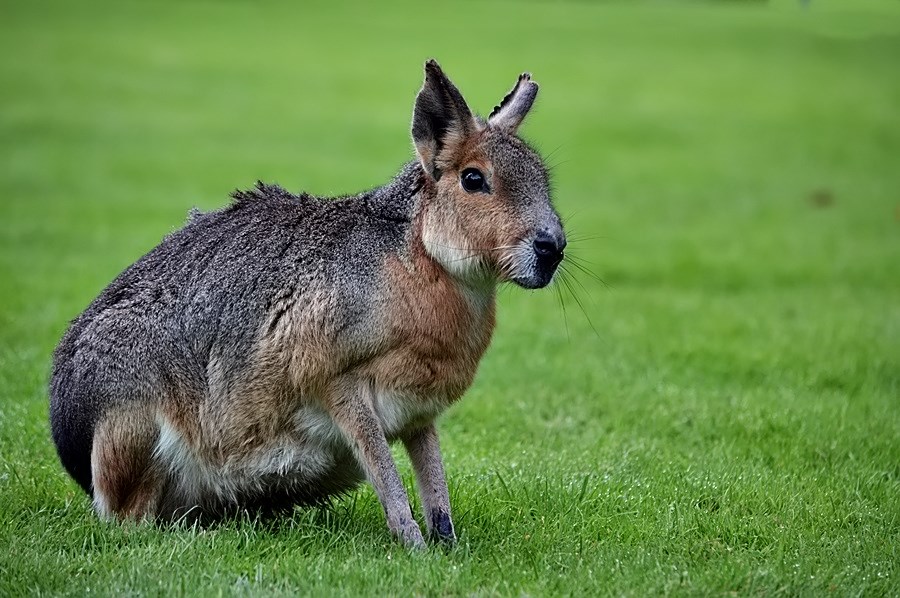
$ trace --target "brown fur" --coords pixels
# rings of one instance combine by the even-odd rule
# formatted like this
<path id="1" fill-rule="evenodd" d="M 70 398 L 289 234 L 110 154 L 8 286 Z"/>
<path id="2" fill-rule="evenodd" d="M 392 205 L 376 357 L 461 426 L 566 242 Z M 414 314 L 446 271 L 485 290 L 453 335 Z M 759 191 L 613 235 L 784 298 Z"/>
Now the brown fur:
<path id="1" fill-rule="evenodd" d="M 158 432 L 147 410 L 133 412 L 117 411 L 109 413 L 95 431 L 92 468 L 95 473 L 94 482 L 97 497 L 96 506 L 102 516 L 133 519 L 152 518 L 156 516 L 158 504 L 164 489 L 164 476 L 152 461 L 152 451 L 158 437 Z"/>

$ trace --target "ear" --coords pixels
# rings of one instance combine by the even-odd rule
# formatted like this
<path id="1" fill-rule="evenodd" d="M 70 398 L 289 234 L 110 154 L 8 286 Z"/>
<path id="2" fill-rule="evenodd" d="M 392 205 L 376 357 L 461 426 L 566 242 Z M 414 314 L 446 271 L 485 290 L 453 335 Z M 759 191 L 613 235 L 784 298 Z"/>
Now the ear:
<path id="1" fill-rule="evenodd" d="M 476 122 L 469 108 L 459 91 L 446 76 L 435 60 L 429 60 L 425 65 L 425 81 L 416 98 L 412 126 L 412 136 L 419 159 L 425 171 L 437 180 L 441 174 L 438 162 L 439 155 L 445 147 L 459 142 L 476 129 Z"/>
<path id="2" fill-rule="evenodd" d="M 536 98 L 538 90 L 538 84 L 531 80 L 531 74 L 526 72 L 520 75 L 515 86 L 494 109 L 489 116 L 488 125 L 505 129 L 511 133 L 515 133 L 523 120 L 530 110 Z"/>

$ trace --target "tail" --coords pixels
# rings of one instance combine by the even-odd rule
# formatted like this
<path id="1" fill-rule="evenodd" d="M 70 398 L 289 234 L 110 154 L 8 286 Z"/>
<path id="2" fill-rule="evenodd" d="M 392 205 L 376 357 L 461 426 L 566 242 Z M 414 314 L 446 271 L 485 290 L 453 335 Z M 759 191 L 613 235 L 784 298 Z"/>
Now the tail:
<path id="1" fill-rule="evenodd" d="M 65 338 L 54 355 L 54 366 L 49 385 L 50 397 L 50 420 L 52 437 L 62 464 L 71 476 L 89 496 L 93 496 L 91 466 L 91 454 L 95 422 L 92 406 L 92 398 L 84 396 L 85 391 L 92 386 L 74 372 L 73 355 L 66 351 L 67 345 Z"/>

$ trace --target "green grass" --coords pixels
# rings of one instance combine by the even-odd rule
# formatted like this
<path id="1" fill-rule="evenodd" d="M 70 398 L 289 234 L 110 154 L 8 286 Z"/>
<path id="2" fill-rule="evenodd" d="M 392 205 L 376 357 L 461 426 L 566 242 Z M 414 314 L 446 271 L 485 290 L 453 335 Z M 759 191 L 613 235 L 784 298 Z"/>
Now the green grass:
<path id="1" fill-rule="evenodd" d="M 900 4 L 892 1 L 813 1 L 806 11 L 794 3 L 473 3 L 427 10 L 421 1 L 367 13 L 366 5 L 225 2 L 4 4 L 0 29 L 0 594 L 326 594 L 899 595 L 900 579 Z M 435 55 L 478 109 L 487 112 L 524 68 L 533 71 L 543 90 L 523 134 L 553 156 L 557 205 L 568 218 L 573 254 L 589 261 L 608 287 L 583 274 L 573 282 L 596 333 L 568 294 L 564 315 L 555 292 L 503 291 L 496 337 L 470 393 L 440 421 L 460 543 L 454 550 L 412 554 L 390 541 L 375 496 L 366 488 L 324 510 L 301 510 L 274 525 L 241 520 L 205 530 L 103 525 L 58 462 L 48 435 L 46 383 L 51 352 L 66 325 L 116 274 L 183 222 L 189 207 L 221 207 L 229 191 L 261 179 L 322 194 L 346 193 L 383 183 L 411 154 L 408 125 L 424 59 Z M 402 475 L 411 486 L 410 465 L 398 451 Z"/>

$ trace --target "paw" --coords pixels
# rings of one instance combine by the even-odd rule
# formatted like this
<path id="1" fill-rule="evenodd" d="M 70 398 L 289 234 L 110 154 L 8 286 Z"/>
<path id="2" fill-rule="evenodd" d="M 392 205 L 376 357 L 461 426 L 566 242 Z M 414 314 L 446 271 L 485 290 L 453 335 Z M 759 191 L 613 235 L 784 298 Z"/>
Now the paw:
<path id="1" fill-rule="evenodd" d="M 456 544 L 456 537 L 453 524 L 451 519 L 449 513 L 440 510 L 436 510 L 431 512 L 429 519 L 430 523 L 429 529 L 432 539 L 438 540 L 450 544 Z"/>
<path id="2" fill-rule="evenodd" d="M 426 548 L 426 544 L 420 528 L 414 521 L 408 521 L 392 527 L 392 532 L 396 538 L 402 542 L 406 547 L 414 549 L 422 549 Z"/>

